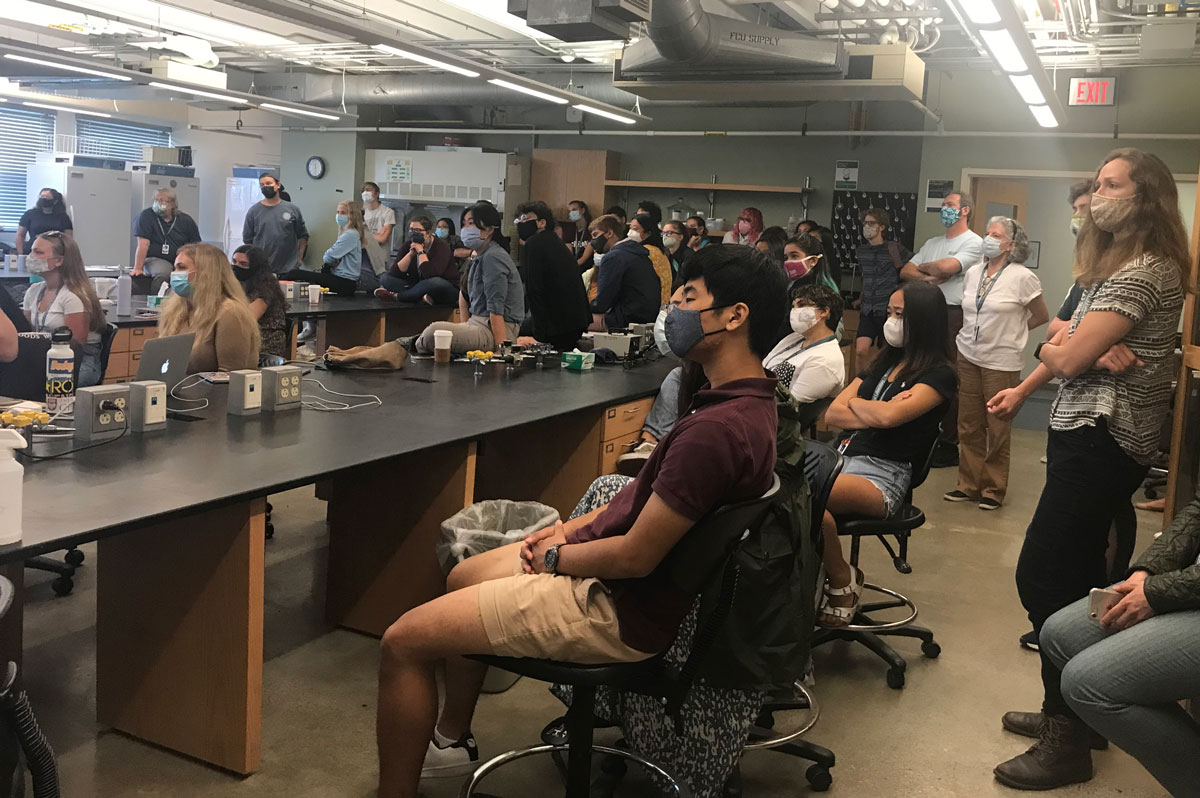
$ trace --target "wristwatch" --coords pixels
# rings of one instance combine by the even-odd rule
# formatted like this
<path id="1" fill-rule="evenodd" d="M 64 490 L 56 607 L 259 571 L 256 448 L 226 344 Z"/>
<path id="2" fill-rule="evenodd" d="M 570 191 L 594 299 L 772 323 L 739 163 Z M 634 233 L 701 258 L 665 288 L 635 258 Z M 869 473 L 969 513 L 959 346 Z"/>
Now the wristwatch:
<path id="1" fill-rule="evenodd" d="M 1042 349 L 1048 342 L 1044 341 L 1039 343 L 1035 349 L 1034 356 L 1037 360 L 1041 361 L 1041 355 Z"/>
<path id="2" fill-rule="evenodd" d="M 554 544 L 547 549 L 544 556 L 544 566 L 546 572 L 553 575 L 557 575 L 558 564 L 559 560 L 559 549 L 562 544 Z"/>

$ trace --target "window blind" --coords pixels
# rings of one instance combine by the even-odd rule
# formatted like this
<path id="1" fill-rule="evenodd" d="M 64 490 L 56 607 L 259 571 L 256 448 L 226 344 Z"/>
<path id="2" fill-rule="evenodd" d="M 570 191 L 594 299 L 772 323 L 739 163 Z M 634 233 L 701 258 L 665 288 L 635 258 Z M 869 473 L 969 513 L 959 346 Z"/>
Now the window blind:
<path id="1" fill-rule="evenodd" d="M 24 211 L 28 209 L 26 186 L 26 165 L 35 161 L 37 153 L 52 149 L 55 130 L 55 117 L 51 114 L 22 109 L 0 107 L 0 225 L 7 229 L 15 229 Z"/>
<path id="2" fill-rule="evenodd" d="M 171 134 L 169 130 L 153 127 L 78 116 L 76 120 L 76 133 L 78 140 L 78 151 L 83 154 L 137 161 L 143 161 L 143 145 L 167 147 L 171 146 Z"/>

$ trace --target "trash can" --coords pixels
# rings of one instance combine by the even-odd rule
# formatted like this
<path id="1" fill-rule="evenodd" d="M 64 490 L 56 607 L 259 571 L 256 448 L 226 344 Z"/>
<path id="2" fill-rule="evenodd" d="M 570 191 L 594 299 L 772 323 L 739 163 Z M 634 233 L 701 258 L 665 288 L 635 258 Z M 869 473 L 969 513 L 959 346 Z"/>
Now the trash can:
<path id="1" fill-rule="evenodd" d="M 557 510 L 539 502 L 502 500 L 486 500 L 470 505 L 441 523 L 441 537 L 436 548 L 437 557 L 444 574 L 448 575 L 455 565 L 468 557 L 508 544 L 521 541 L 526 535 L 556 523 L 561 518 Z"/>

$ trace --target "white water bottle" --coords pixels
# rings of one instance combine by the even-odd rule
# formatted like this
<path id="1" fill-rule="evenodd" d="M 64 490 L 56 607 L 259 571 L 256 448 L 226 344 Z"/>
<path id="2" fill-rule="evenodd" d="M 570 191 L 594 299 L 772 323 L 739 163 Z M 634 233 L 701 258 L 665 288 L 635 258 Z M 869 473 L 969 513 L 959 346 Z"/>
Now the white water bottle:
<path id="1" fill-rule="evenodd" d="M 23 487 L 23 466 L 15 460 L 14 450 L 26 448 L 27 443 L 23 435 L 14 428 L 0 429 L 0 546 L 19 542 L 22 537 Z"/>
<path id="2" fill-rule="evenodd" d="M 46 411 L 53 415 L 61 413 L 72 414 L 75 397 L 74 369 L 75 363 L 75 354 L 70 345 L 72 335 L 70 329 L 64 326 L 56 329 L 51 337 L 52 344 L 46 355 Z"/>
<path id="3" fill-rule="evenodd" d="M 132 277 L 127 269 L 122 268 L 119 276 L 117 280 L 117 312 L 119 316 L 132 316 Z"/>

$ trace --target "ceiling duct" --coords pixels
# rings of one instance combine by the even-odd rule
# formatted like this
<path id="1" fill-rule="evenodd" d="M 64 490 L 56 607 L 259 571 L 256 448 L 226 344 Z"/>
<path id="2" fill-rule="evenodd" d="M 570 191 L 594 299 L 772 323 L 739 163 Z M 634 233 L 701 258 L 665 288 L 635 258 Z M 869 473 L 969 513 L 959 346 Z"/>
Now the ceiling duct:
<path id="1" fill-rule="evenodd" d="M 507 12 L 524 20 L 531 27 L 567 42 L 581 42 L 628 38 L 630 23 L 645 22 L 651 20 L 651 0 L 508 0 Z"/>

